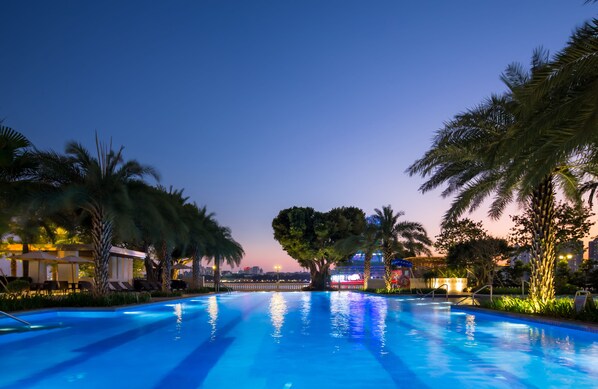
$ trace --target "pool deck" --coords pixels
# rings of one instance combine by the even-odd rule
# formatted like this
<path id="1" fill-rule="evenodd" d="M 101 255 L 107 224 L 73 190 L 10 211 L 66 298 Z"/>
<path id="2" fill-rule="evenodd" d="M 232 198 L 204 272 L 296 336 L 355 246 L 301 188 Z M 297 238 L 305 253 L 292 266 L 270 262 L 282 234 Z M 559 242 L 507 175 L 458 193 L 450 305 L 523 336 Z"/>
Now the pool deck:
<path id="1" fill-rule="evenodd" d="M 451 310 L 459 311 L 463 311 L 475 313 L 477 312 L 497 316 L 507 317 L 513 319 L 557 326 L 595 333 L 598 333 L 598 324 L 593 323 L 546 317 L 502 311 L 474 306 L 451 305 Z"/>

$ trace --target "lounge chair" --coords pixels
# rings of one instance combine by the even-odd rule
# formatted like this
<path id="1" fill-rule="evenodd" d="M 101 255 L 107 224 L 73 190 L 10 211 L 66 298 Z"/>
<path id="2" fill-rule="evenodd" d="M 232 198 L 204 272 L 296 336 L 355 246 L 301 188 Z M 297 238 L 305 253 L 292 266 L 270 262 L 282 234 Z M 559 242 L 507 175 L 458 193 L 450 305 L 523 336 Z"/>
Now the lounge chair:
<path id="1" fill-rule="evenodd" d="M 78 284 L 78 288 L 81 292 L 85 291 L 89 291 L 89 292 L 93 291 L 93 284 L 89 281 L 79 281 Z"/>
<path id="2" fill-rule="evenodd" d="M 123 290 L 130 292 L 135 292 L 136 290 L 129 283 L 125 281 L 126 282 L 119 282 L 120 285 Z"/>

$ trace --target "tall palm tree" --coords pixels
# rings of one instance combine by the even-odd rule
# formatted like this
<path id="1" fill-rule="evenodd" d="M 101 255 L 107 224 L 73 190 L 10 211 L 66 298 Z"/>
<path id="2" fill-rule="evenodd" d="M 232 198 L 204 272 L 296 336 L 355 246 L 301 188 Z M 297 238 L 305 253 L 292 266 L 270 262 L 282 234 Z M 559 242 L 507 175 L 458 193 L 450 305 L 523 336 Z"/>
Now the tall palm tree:
<path id="1" fill-rule="evenodd" d="M 129 195 L 129 185 L 135 180 L 142 179 L 148 175 L 158 179 L 158 175 L 153 168 L 142 165 L 134 160 L 125 161 L 122 154 L 123 148 L 114 151 L 111 143 L 107 145 L 100 142 L 96 135 L 96 157 L 92 156 L 88 150 L 79 143 L 72 142 L 67 144 L 65 151 L 66 155 L 60 155 L 54 152 L 39 152 L 40 163 L 36 178 L 48 186 L 47 190 L 39 195 L 39 200 L 54 209 L 75 210 L 88 219 L 89 223 L 93 257 L 95 268 L 95 295 L 102 296 L 108 292 L 108 265 L 115 232 L 122 228 L 133 226 L 129 217 L 133 209 L 132 200 Z"/>
<path id="2" fill-rule="evenodd" d="M 214 244 L 216 235 L 220 229 L 214 218 L 215 214 L 208 212 L 205 206 L 200 208 L 194 203 L 190 204 L 186 204 L 186 209 L 190 218 L 189 229 L 189 249 L 188 253 L 192 260 L 192 272 L 193 276 L 192 281 L 193 287 L 197 288 L 200 284 L 200 265 L 202 258 L 205 256 L 207 248 Z"/>
<path id="3" fill-rule="evenodd" d="M 392 260 L 399 256 L 413 256 L 422 253 L 430 254 L 429 247 L 432 243 L 424 228 L 420 223 L 407 221 L 399 221 L 399 218 L 405 214 L 401 211 L 395 213 L 392 209 L 390 205 L 375 210 L 374 219 L 379 231 L 380 246 L 382 251 L 385 270 L 384 280 L 387 291 L 390 291 L 392 287 Z"/>
<path id="4" fill-rule="evenodd" d="M 214 273 L 214 286 L 217 292 L 219 290 L 220 280 L 220 266 L 223 261 L 230 266 L 237 266 L 239 265 L 244 254 L 244 251 L 241 245 L 233 239 L 230 228 L 221 226 L 220 225 L 215 237 L 214 242 L 207 250 L 208 262 L 214 261 L 215 268 Z"/>
<path id="5" fill-rule="evenodd" d="M 488 214 L 493 218 L 498 218 L 508 203 L 515 199 L 529 207 L 533 215 L 533 239 L 531 257 L 530 299 L 543 302 L 554 298 L 555 225 L 554 214 L 555 183 L 572 201 L 579 201 L 578 185 L 580 176 L 573 165 L 569 164 L 568 155 L 563 155 L 544 177 L 538 181 L 528 180 L 529 172 L 545 162 L 537 159 L 533 151 L 533 144 L 528 142 L 526 148 L 520 149 L 514 145 L 518 139 L 525 137 L 530 125 L 535 119 L 530 108 L 526 106 L 527 100 L 520 98 L 520 93 L 530 81 L 534 73 L 544 68 L 548 57 L 546 52 L 538 49 L 532 59 L 532 72 L 525 72 L 520 65 L 515 64 L 508 67 L 502 78 L 510 91 L 500 96 L 493 96 L 477 107 L 457 116 L 449 122 L 437 133 L 431 149 L 407 169 L 410 174 L 419 174 L 430 177 L 420 188 L 423 193 L 446 184 L 443 197 L 456 196 L 444 219 L 445 223 L 458 218 L 466 211 L 477 209 L 488 196 L 495 195 Z M 513 149 L 520 151 L 513 155 Z"/>
<path id="6" fill-rule="evenodd" d="M 352 257 L 355 253 L 360 252 L 364 257 L 364 282 L 363 289 L 367 290 L 369 286 L 369 280 L 371 276 L 371 261 L 374 255 L 380 248 L 380 231 L 374 217 L 372 216 L 366 218 L 366 224 L 361 234 L 351 236 L 336 243 L 336 249 L 348 258 Z"/>
<path id="7" fill-rule="evenodd" d="M 166 292 L 170 290 L 170 286 L 172 273 L 173 255 L 173 251 L 178 247 L 180 252 L 185 251 L 180 247 L 188 243 L 189 226 L 186 219 L 187 215 L 185 208 L 188 197 L 183 196 L 183 189 L 177 190 L 171 187 L 168 191 L 162 187 L 158 187 L 158 193 L 161 198 L 162 208 L 162 214 L 165 220 L 164 226 L 167 227 L 161 231 L 155 244 L 161 266 L 161 274 L 162 290 Z"/>
<path id="8" fill-rule="evenodd" d="M 553 167 L 559 165 L 563 159 L 577 154 L 576 162 L 598 165 L 598 87 L 598 19 L 594 19 L 578 28 L 572 35 L 565 48 L 536 72 L 526 85 L 517 91 L 518 99 L 524 101 L 525 114 L 531 118 L 525 132 L 520 135 L 510 149 L 514 155 L 526 150 L 532 152 L 535 159 L 542 162 L 527 172 L 526 179 L 532 183 L 538 183 L 546 176 L 552 173 Z"/>
<path id="9" fill-rule="evenodd" d="M 0 235 L 9 230 L 10 217 L 15 216 L 13 211 L 17 205 L 22 203 L 23 195 L 27 194 L 26 187 L 28 180 L 35 169 L 35 164 L 31 157 L 29 149 L 32 145 L 26 137 L 18 132 L 8 127 L 0 125 Z"/>

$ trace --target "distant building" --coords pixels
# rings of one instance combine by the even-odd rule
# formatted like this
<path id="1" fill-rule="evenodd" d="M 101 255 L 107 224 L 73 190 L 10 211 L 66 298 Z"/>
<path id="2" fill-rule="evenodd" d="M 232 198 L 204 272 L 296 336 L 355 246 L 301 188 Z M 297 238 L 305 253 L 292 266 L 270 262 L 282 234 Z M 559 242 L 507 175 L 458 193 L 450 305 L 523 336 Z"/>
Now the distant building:
<path id="1" fill-rule="evenodd" d="M 591 261 L 592 260 L 598 261 L 598 238 L 596 238 L 589 242 L 589 253 L 588 257 Z"/>

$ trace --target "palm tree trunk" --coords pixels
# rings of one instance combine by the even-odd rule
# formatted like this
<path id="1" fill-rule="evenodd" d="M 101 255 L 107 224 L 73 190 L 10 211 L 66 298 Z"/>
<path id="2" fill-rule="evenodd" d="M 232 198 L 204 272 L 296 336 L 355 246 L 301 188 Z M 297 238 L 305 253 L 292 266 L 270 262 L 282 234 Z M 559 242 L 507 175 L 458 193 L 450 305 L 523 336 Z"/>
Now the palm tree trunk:
<path id="1" fill-rule="evenodd" d="M 22 261 L 23 271 L 23 277 L 29 277 L 29 261 Z M 25 254 L 29 252 L 29 247 L 28 243 L 24 242 L 22 245 L 22 254 Z"/>
<path id="2" fill-rule="evenodd" d="M 371 263 L 372 255 L 368 253 L 365 254 L 364 263 L 364 279 L 363 290 L 367 290 L 369 286 L 369 280 L 371 276 Z"/>
<path id="3" fill-rule="evenodd" d="M 171 251 L 166 241 L 163 241 L 161 247 L 162 271 L 162 291 L 166 292 L 170 291 L 171 278 L 172 258 Z"/>
<path id="4" fill-rule="evenodd" d="M 532 223 L 533 233 L 531 249 L 530 273 L 530 289 L 529 294 L 531 301 L 544 303 L 555 298 L 554 282 L 555 248 L 554 194 L 552 178 L 548 178 L 540 184 L 532 194 L 530 205 L 532 210 Z"/>
<path id="5" fill-rule="evenodd" d="M 95 281 L 94 295 L 98 297 L 105 296 L 108 292 L 109 268 L 110 253 L 113 231 L 113 223 L 105 217 L 103 210 L 99 209 L 92 214 L 92 229 L 91 233 L 92 243 L 93 258 L 95 266 L 94 282 Z"/>
<path id="6" fill-rule="evenodd" d="M 16 277 L 17 275 L 17 259 L 15 258 L 11 258 L 10 261 L 10 272 L 12 277 Z"/>
<path id="7" fill-rule="evenodd" d="M 393 253 L 391 249 L 385 249 L 383 252 L 384 263 L 385 271 L 384 277 L 385 287 L 388 292 L 390 292 L 392 288 L 392 261 Z"/>
<path id="8" fill-rule="evenodd" d="M 215 266 L 214 273 L 214 287 L 216 292 L 219 292 L 220 288 L 220 259 L 217 255 L 214 259 Z"/>
<path id="9" fill-rule="evenodd" d="M 199 288 L 200 286 L 200 261 L 199 250 L 196 246 L 193 251 L 192 260 L 192 287 L 195 288 Z"/>

